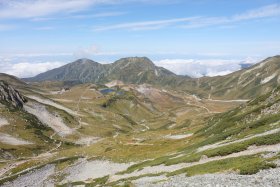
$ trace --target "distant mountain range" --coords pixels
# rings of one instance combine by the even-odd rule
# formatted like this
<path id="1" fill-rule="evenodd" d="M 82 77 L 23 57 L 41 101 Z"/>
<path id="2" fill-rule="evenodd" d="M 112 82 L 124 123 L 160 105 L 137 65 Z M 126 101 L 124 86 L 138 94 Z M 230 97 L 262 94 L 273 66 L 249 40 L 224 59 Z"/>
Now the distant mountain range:
<path id="1" fill-rule="evenodd" d="M 224 76 L 193 78 L 186 76 L 179 76 L 164 68 L 155 66 L 151 60 L 145 57 L 137 57 L 123 58 L 111 64 L 101 64 L 88 59 L 80 59 L 74 62 L 58 68 L 43 73 L 31 78 L 23 79 L 26 81 L 34 82 L 47 81 L 73 81 L 79 83 L 98 83 L 102 84 L 110 82 L 114 80 L 119 80 L 125 83 L 140 84 L 146 83 L 184 91 L 204 97 L 215 99 L 221 98 L 230 99 L 249 99 L 255 97 L 272 90 L 275 86 L 279 85 L 280 65 L 280 56 L 276 56 L 267 59 L 255 65 L 251 66 L 248 64 L 242 64 L 242 70 Z"/>
<path id="2" fill-rule="evenodd" d="M 166 69 L 159 67 L 155 66 L 151 60 L 145 57 L 140 58 L 138 57 L 133 57 L 129 58 L 123 58 L 111 64 L 101 64 L 91 60 L 87 59 L 80 59 L 74 62 L 58 68 L 43 73 L 31 78 L 23 79 L 26 81 L 36 82 L 49 80 L 54 81 L 75 81 L 81 83 L 100 83 L 100 84 L 109 82 L 113 80 L 119 80 L 125 83 L 132 83 L 136 84 L 147 83 L 158 85 L 165 85 L 170 83 L 175 80 L 176 81 L 183 78 L 180 76 L 178 76 Z"/>
<path id="3" fill-rule="evenodd" d="M 241 69 L 245 69 L 249 68 L 255 64 L 249 63 L 240 63 L 239 66 L 240 64 Z"/>

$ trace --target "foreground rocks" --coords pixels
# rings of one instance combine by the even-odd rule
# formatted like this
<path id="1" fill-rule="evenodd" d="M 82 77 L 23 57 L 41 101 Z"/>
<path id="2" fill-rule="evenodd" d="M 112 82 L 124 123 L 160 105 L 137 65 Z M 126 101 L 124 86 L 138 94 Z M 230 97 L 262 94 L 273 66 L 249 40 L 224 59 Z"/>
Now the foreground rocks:
<path id="1" fill-rule="evenodd" d="M 26 98 L 23 96 L 16 90 L 5 82 L 4 81 L 0 81 L 0 102 L 4 104 L 8 104 L 13 106 L 16 107 L 22 108 L 24 103 L 27 102 Z"/>
<path id="2" fill-rule="evenodd" d="M 15 180 L 10 182 L 8 182 L 2 185 L 2 187 L 53 187 L 54 185 L 52 182 L 47 180 L 55 171 L 55 166 L 53 165 L 48 165 L 46 166 L 41 168 L 37 170 L 32 171 L 27 174 L 20 176 Z"/>
<path id="3" fill-rule="evenodd" d="M 226 174 L 210 174 L 188 177 L 185 175 L 180 175 L 168 178 L 164 176 L 160 177 L 153 177 L 149 178 L 149 177 L 144 178 L 133 181 L 133 185 L 141 187 L 141 186 L 152 187 L 249 187 L 247 186 L 254 187 L 280 187 L 280 168 L 276 168 L 274 169 L 264 170 L 257 173 L 253 175 L 248 175 Z"/>

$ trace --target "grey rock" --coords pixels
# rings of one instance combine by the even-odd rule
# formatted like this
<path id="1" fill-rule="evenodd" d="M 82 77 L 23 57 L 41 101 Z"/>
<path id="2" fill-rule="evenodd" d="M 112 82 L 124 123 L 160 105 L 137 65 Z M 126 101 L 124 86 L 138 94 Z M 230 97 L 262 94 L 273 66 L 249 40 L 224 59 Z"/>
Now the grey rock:
<path id="1" fill-rule="evenodd" d="M 15 89 L 7 83 L 4 81 L 0 81 L 0 102 L 3 104 L 9 104 L 15 107 L 17 107 L 22 108 L 24 103 L 28 100 Z"/>

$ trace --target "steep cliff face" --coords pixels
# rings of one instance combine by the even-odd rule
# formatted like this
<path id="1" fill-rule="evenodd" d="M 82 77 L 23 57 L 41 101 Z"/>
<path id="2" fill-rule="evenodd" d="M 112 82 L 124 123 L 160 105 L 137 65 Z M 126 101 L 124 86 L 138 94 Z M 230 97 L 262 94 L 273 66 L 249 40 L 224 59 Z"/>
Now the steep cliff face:
<path id="1" fill-rule="evenodd" d="M 20 93 L 7 83 L 3 81 L 0 81 L 0 103 L 7 105 L 13 105 L 11 106 L 22 108 L 24 103 L 28 101 L 27 100 L 24 96 L 23 97 Z"/>

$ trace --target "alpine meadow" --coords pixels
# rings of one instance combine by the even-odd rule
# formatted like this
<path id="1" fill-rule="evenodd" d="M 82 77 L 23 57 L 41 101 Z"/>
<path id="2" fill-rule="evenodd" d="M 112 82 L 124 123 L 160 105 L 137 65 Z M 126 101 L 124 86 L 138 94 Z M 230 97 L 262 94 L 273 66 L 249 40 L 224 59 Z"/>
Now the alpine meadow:
<path id="1" fill-rule="evenodd" d="M 0 186 L 11 187 L 179 187 L 280 187 L 280 0 L 217 1 L 213 0 L 73 0 L 0 0 L 0 182 Z"/>

